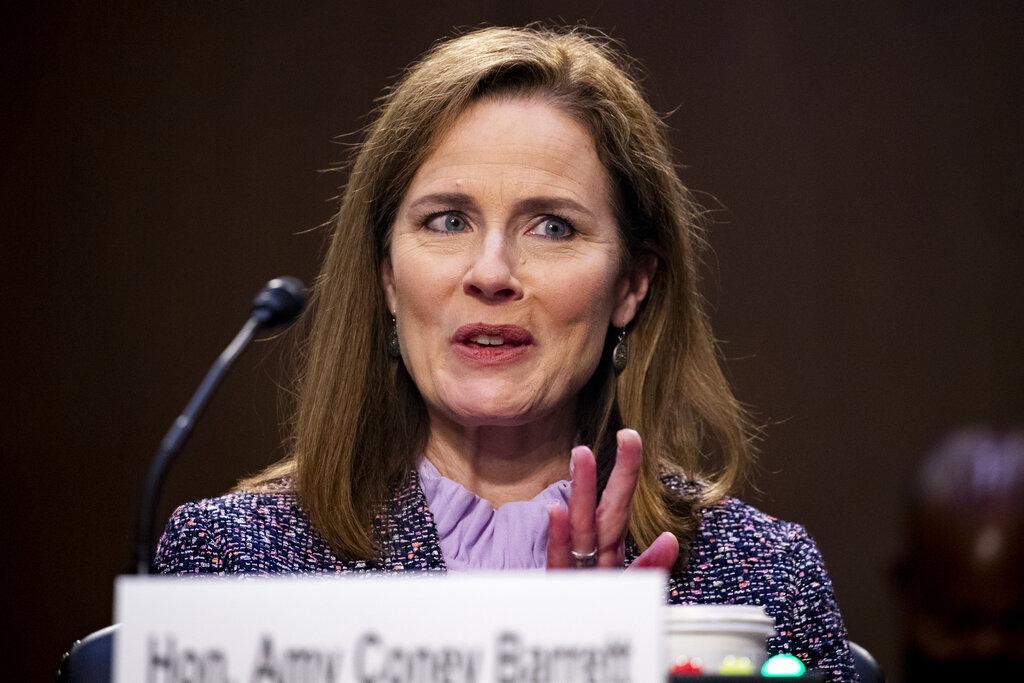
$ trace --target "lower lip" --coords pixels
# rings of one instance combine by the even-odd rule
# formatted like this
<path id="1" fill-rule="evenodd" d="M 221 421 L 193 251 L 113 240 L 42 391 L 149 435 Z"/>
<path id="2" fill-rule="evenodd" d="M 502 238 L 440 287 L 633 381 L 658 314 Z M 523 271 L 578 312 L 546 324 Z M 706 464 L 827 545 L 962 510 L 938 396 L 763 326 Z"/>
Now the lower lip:
<path id="1" fill-rule="evenodd" d="M 489 346 L 457 343 L 452 345 L 456 356 L 469 363 L 481 366 L 499 366 L 512 364 L 524 358 L 532 347 L 531 345 L 511 345 Z"/>

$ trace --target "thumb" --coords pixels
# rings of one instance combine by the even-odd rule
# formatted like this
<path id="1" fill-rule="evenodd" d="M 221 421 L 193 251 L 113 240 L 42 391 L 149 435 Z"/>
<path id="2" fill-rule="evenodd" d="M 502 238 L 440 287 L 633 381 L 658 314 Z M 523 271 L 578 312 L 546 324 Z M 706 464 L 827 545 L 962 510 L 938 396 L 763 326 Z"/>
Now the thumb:
<path id="1" fill-rule="evenodd" d="M 679 541 L 671 532 L 664 532 L 656 538 L 648 548 L 629 566 L 628 570 L 639 569 L 661 569 L 670 572 L 675 563 L 679 553 Z"/>

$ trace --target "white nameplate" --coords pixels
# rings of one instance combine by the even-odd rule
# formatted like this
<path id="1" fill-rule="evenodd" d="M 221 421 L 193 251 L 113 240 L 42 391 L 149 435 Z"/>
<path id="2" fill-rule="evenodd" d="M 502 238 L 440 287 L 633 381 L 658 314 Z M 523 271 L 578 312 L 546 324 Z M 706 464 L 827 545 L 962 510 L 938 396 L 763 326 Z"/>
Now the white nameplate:
<path id="1" fill-rule="evenodd" d="M 120 577 L 116 583 L 116 621 L 122 625 L 115 642 L 115 683 L 300 683 L 353 681 L 358 683 L 511 682 L 663 681 L 663 636 L 664 574 L 654 571 L 621 573 L 590 571 L 316 578 L 285 577 L 257 579 L 222 578 Z"/>

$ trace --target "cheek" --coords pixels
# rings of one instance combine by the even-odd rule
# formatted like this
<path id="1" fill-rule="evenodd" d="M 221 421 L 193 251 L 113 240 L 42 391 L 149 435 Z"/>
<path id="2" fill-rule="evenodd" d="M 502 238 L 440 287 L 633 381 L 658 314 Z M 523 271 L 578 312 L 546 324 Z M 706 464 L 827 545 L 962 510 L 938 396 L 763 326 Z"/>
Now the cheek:
<path id="1" fill-rule="evenodd" d="M 592 325 L 599 323 L 607 324 L 614 306 L 615 288 L 616 281 L 612 266 L 602 259 L 593 264 L 564 265 L 560 267 L 548 269 L 538 291 L 544 291 L 540 296 L 547 298 L 552 309 L 560 312 L 559 318 L 571 323 Z"/>
<path id="2" fill-rule="evenodd" d="M 591 270 L 584 273 L 568 271 L 550 280 L 549 287 L 542 298 L 552 327 L 559 331 L 567 353 L 579 367 L 572 367 L 572 371 L 593 370 L 603 348 L 614 304 L 614 280 L 603 270 Z"/>
<path id="3" fill-rule="evenodd" d="M 411 249 L 403 254 L 397 250 L 397 257 L 392 259 L 393 279 L 398 315 L 404 318 L 414 317 L 424 323 L 432 312 L 436 312 L 441 301 L 451 295 L 460 282 L 461 274 L 455 259 L 433 258 Z"/>

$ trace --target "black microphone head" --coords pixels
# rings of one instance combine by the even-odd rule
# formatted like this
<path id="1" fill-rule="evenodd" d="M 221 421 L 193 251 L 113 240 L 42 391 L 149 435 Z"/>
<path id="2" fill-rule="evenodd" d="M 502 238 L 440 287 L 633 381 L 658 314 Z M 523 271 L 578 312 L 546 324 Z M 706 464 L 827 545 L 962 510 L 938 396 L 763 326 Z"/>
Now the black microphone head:
<path id="1" fill-rule="evenodd" d="M 269 281 L 254 299 L 251 316 L 260 322 L 260 327 L 265 328 L 274 327 L 291 323 L 303 309 L 306 303 L 308 294 L 305 284 L 299 279 L 288 276 L 282 276 Z"/>

